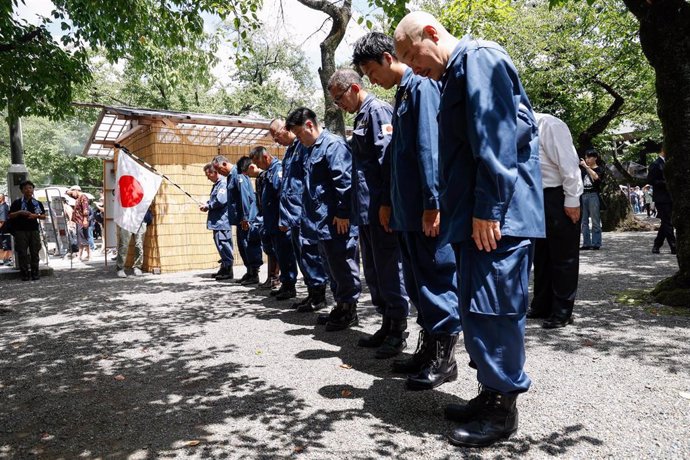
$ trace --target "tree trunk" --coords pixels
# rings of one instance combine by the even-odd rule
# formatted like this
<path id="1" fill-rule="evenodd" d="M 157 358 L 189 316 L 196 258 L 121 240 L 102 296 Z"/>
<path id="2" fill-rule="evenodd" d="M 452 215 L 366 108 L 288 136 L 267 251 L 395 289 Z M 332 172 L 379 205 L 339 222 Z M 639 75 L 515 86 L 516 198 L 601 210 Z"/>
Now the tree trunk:
<path id="1" fill-rule="evenodd" d="M 336 49 L 344 37 L 347 26 L 351 16 L 351 8 L 352 0 L 344 0 L 342 6 L 338 7 L 335 4 L 325 0 L 297 0 L 302 4 L 312 9 L 327 13 L 333 23 L 328 35 L 320 45 L 321 53 L 321 66 L 318 71 L 324 94 L 325 107 L 324 122 L 327 128 L 333 132 L 345 135 L 345 127 L 343 114 L 336 106 L 329 93 L 327 88 L 327 84 L 330 77 L 336 70 L 335 61 L 335 53 Z"/>
<path id="2" fill-rule="evenodd" d="M 690 288 L 690 197 L 690 138 L 688 131 L 690 124 L 690 5 L 684 0 L 624 0 L 629 9 L 640 20 L 640 41 L 645 54 L 656 73 L 656 85 L 658 101 L 658 113 L 663 128 L 666 157 L 665 176 L 668 188 L 674 200 L 673 209 L 673 224 L 677 232 L 677 256 L 680 270 L 670 279 L 659 284 L 654 292 L 657 300 L 669 303 L 688 305 Z"/>

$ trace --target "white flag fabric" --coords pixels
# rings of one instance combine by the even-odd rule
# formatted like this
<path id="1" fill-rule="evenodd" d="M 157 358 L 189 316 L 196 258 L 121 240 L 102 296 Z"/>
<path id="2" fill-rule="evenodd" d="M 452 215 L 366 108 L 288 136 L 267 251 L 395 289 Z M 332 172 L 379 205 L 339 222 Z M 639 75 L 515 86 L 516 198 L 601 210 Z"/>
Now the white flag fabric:
<path id="1" fill-rule="evenodd" d="M 119 151 L 116 181 L 114 219 L 116 224 L 129 232 L 136 233 L 140 226 L 148 209 L 160 186 L 162 179 L 159 175 L 153 173 L 139 164 L 124 152 Z"/>

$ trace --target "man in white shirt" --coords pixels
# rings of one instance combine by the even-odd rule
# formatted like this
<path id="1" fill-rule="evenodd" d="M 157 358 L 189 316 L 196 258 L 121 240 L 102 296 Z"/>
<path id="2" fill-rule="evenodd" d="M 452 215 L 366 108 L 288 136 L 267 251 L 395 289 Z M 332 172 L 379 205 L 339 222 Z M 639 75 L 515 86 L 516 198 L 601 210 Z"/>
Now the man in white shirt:
<path id="1" fill-rule="evenodd" d="M 583 186 L 577 153 L 574 147 L 570 131 L 564 122 L 551 115 L 536 113 L 540 145 L 540 160 L 543 187 L 546 230 L 546 238 L 536 240 L 534 262 L 534 297 L 527 315 L 528 318 L 544 318 L 543 327 L 548 329 L 564 327 L 572 322 L 572 313 L 577 290 L 579 267 L 580 202 Z"/>

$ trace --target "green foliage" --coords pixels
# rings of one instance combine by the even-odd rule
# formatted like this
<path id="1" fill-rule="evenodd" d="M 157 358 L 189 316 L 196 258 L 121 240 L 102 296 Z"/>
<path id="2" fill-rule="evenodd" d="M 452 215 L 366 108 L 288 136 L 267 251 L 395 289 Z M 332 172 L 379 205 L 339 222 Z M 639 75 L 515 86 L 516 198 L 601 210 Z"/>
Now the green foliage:
<path id="1" fill-rule="evenodd" d="M 99 1 L 85 0 L 53 0 L 54 10 L 38 27 L 12 18 L 13 10 L 23 5 L 25 0 L 4 1 L 0 10 L 0 110 L 6 110 L 8 116 L 13 118 L 29 115 L 38 115 L 58 119 L 72 112 L 71 105 L 75 86 L 89 82 L 91 75 L 88 65 L 88 50 L 101 49 L 110 63 L 123 59 L 141 73 L 145 73 L 161 87 L 168 90 L 177 86 L 182 75 L 191 72 L 198 76 L 213 62 L 212 48 L 203 50 L 198 46 L 204 36 L 202 14 L 216 14 L 223 18 L 233 16 L 238 23 L 240 37 L 245 38 L 248 31 L 258 27 L 257 12 L 262 0 L 169 0 L 162 2 L 154 0 Z M 47 32 L 50 25 L 58 25 L 63 34 L 58 41 Z"/>
<path id="2" fill-rule="evenodd" d="M 605 113 L 613 101 L 607 87 L 619 94 L 625 101 L 622 110 L 608 127 L 609 135 L 598 138 L 598 145 L 607 151 L 612 131 L 624 123 L 631 124 L 653 137 L 661 132 L 655 109 L 654 72 L 644 59 L 637 36 L 638 24 L 622 2 L 614 0 L 599 0 L 593 8 L 582 2 L 570 2 L 559 8 L 550 8 L 548 1 L 520 1 L 494 0 L 483 2 L 468 0 L 453 0 L 442 3 L 431 2 L 424 7 L 437 16 L 456 37 L 469 33 L 476 37 L 497 41 L 506 48 L 520 73 L 521 79 L 536 109 L 560 117 L 568 124 L 575 138 Z"/>
<path id="3" fill-rule="evenodd" d="M 33 181 L 39 186 L 54 184 L 69 185 L 79 183 L 83 186 L 100 187 L 102 175 L 102 162 L 97 159 L 79 156 L 91 131 L 92 124 L 74 117 L 70 117 L 61 121 L 53 121 L 38 117 L 27 117 L 22 119 L 22 126 L 24 142 L 25 162 Z M 0 170 L 6 170 L 9 162 L 9 134 L 8 129 L 0 130 Z M 2 118 L 2 126 L 7 126 L 6 119 Z M 7 177 L 1 177 L 3 183 Z"/>

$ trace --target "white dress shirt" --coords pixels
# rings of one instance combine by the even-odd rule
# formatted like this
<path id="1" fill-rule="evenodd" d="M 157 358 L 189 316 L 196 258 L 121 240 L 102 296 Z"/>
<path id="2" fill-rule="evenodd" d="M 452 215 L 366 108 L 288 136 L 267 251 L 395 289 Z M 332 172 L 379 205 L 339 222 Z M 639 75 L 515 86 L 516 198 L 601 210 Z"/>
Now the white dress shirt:
<path id="1" fill-rule="evenodd" d="M 583 191 L 583 186 L 577 153 L 574 147 L 571 134 L 566 124 L 558 118 L 547 114 L 535 113 L 539 132 L 540 160 L 543 188 L 563 187 L 565 198 L 564 207 L 580 207 L 579 198 Z"/>

